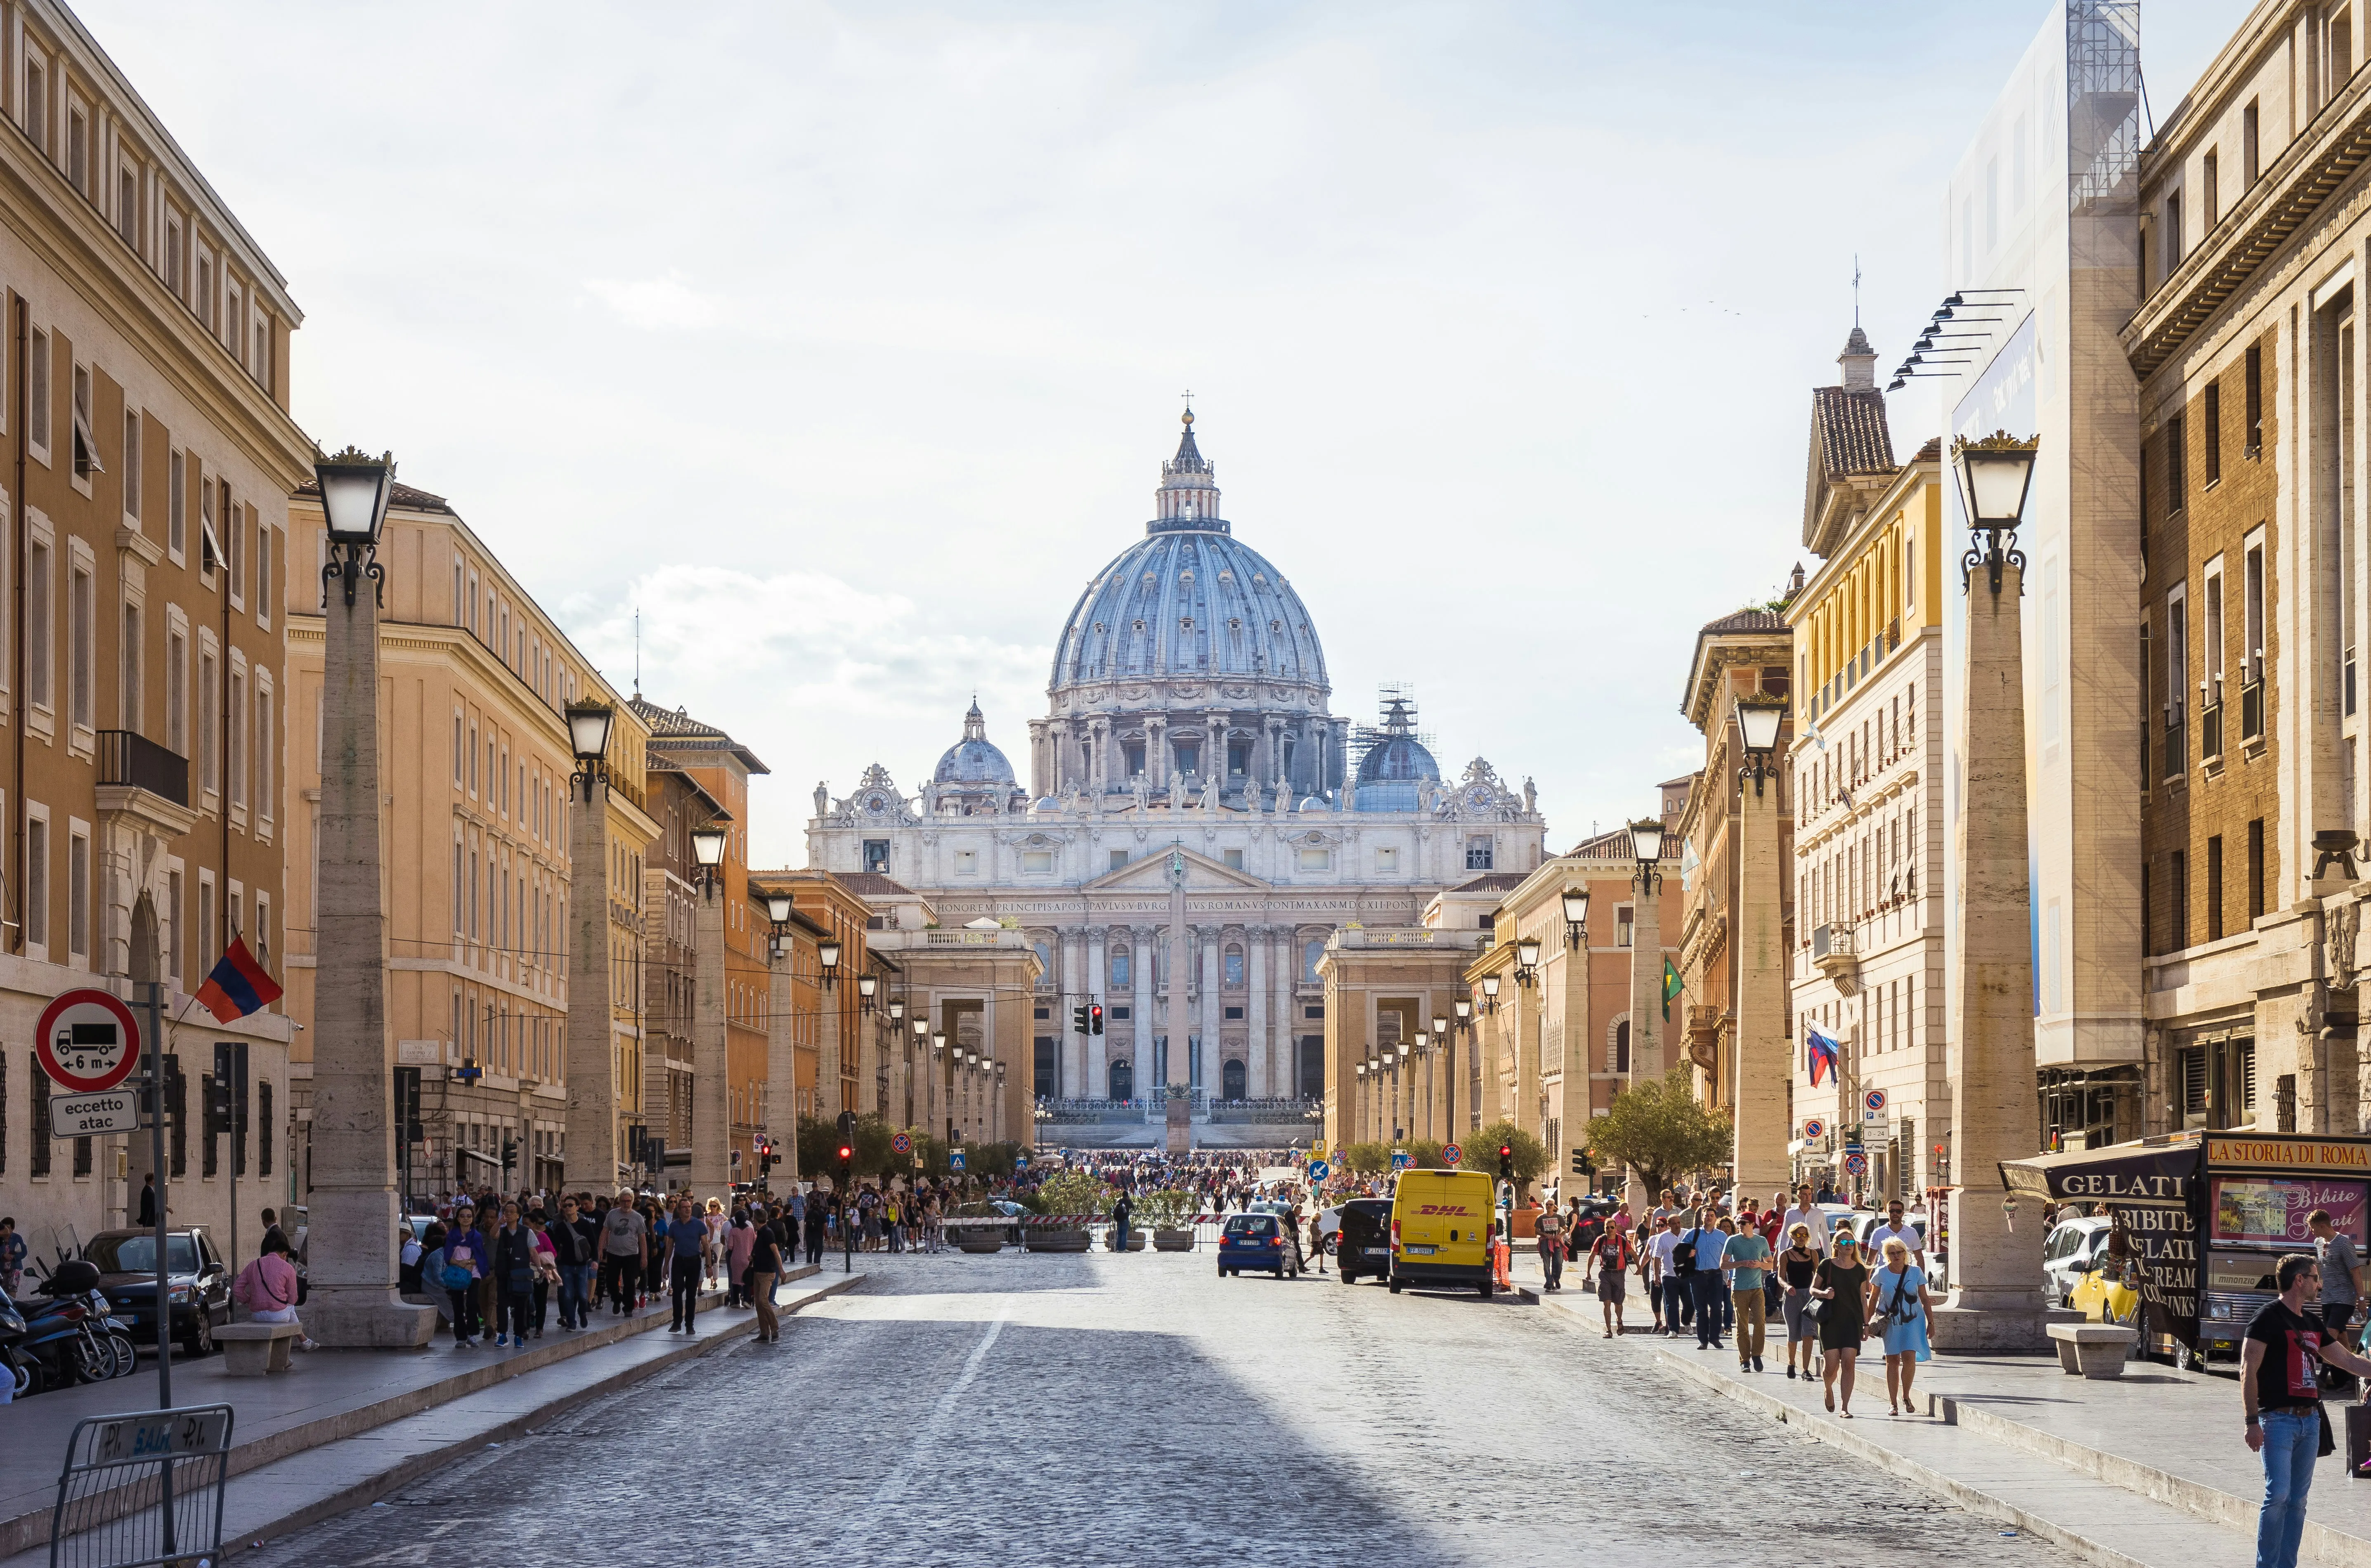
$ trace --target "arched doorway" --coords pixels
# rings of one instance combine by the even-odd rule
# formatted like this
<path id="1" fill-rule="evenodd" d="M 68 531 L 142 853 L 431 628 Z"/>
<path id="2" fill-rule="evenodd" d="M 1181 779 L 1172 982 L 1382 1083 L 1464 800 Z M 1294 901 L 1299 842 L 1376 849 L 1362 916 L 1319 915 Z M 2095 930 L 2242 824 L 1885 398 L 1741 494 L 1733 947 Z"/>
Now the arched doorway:
<path id="1" fill-rule="evenodd" d="M 1229 1059 L 1222 1066 L 1221 1098 L 1229 1102 L 1246 1099 L 1247 1076 L 1244 1063 L 1239 1059 Z"/>
<path id="2" fill-rule="evenodd" d="M 1630 1023 L 1625 1018 L 1617 1024 L 1616 1031 L 1615 1071 L 1625 1073 L 1631 1071 L 1630 1053 Z"/>
<path id="3" fill-rule="evenodd" d="M 1109 1099 L 1124 1101 L 1134 1099 L 1133 1071 L 1131 1062 L 1117 1059 L 1108 1066 Z"/>

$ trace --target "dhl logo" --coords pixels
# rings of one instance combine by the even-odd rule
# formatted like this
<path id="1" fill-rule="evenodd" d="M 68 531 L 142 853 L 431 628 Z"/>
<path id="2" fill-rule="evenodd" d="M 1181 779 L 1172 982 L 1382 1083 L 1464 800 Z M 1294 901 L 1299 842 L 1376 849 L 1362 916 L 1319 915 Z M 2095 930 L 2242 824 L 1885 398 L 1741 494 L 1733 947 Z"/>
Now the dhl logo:
<path id="1" fill-rule="evenodd" d="M 1419 1215 L 1429 1216 L 1440 1215 L 1470 1216 L 1472 1211 L 1464 1205 L 1426 1205 L 1418 1210 Z"/>

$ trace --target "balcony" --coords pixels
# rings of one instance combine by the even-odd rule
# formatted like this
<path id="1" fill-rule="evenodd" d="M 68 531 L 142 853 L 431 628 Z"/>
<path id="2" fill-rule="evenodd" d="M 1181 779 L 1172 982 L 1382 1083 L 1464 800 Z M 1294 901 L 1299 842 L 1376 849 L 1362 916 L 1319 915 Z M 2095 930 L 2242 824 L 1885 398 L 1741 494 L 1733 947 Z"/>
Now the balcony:
<path id="1" fill-rule="evenodd" d="M 98 770 L 97 805 L 102 815 L 129 821 L 143 831 L 168 840 L 188 834 L 196 824 L 197 813 L 189 806 L 189 764 L 185 758 L 132 731 L 110 730 L 96 732 L 96 759 Z"/>
<path id="2" fill-rule="evenodd" d="M 1856 934 L 1851 928 L 1835 923 L 1816 927 L 1812 934 L 1812 962 L 1814 966 L 1834 985 L 1840 996 L 1849 997 L 1856 993 L 1858 959 Z"/>

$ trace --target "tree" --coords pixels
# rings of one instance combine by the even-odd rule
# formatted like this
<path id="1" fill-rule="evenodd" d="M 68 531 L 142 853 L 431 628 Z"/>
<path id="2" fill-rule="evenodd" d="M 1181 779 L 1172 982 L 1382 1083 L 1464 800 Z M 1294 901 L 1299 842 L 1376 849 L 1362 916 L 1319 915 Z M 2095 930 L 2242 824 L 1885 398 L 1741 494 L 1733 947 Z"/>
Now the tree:
<path id="1" fill-rule="evenodd" d="M 1652 1197 L 1674 1178 L 1726 1163 L 1732 1151 L 1733 1130 L 1729 1117 L 1697 1101 L 1688 1066 L 1673 1067 L 1660 1081 L 1640 1081 L 1617 1095 L 1609 1109 L 1589 1122 L 1586 1145 L 1600 1163 L 1618 1162 L 1632 1167 Z"/>
<path id="2" fill-rule="evenodd" d="M 1551 1155 L 1535 1136 L 1517 1127 L 1510 1120 L 1504 1119 L 1475 1131 L 1461 1143 L 1462 1169 L 1484 1172 L 1496 1180 L 1498 1174 L 1498 1149 L 1503 1145 L 1511 1148 L 1514 1180 L 1520 1195 L 1551 1163 Z"/>

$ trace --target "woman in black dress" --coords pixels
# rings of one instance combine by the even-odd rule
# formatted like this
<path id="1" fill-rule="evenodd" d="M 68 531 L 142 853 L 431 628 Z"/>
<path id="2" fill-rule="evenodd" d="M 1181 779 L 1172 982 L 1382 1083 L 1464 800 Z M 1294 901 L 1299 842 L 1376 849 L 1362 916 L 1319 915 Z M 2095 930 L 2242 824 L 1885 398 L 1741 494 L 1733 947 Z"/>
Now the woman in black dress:
<path id="1" fill-rule="evenodd" d="M 1823 1379 L 1826 1407 L 1845 1419 L 1853 1419 L 1848 1404 L 1855 1386 L 1856 1355 L 1866 1334 L 1866 1302 L 1869 1275 L 1852 1238 L 1840 1236 L 1833 1241 L 1833 1256 L 1822 1261 L 1815 1273 L 1810 1295 L 1822 1303 L 1818 1334 L 1823 1354 Z M 1837 1400 L 1841 1383 L 1842 1410 Z"/>

